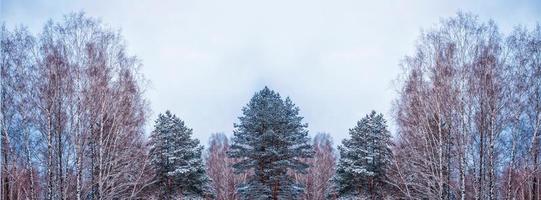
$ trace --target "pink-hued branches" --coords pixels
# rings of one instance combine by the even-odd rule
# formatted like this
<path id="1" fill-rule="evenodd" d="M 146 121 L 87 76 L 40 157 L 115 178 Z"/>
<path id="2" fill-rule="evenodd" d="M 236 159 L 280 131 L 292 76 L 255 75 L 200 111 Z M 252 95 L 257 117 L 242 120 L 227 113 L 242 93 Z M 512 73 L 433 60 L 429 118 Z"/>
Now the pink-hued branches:
<path id="1" fill-rule="evenodd" d="M 107 28 L 97 20 L 87 17 L 81 13 L 66 15 L 64 20 L 58 23 L 50 22 L 46 25 L 39 37 L 34 37 L 21 28 L 11 32 L 2 27 L 2 68 L 3 114 L 2 131 L 4 169 L 2 175 L 3 199 L 112 199 L 137 197 L 148 179 L 147 154 L 143 132 L 147 110 L 147 103 L 143 97 L 141 84 L 143 80 L 138 72 L 139 64 L 135 58 L 126 54 L 122 38 L 118 33 Z"/>
<path id="2" fill-rule="evenodd" d="M 319 133 L 313 138 L 314 158 L 304 159 L 310 166 L 306 174 L 296 174 L 296 177 L 306 188 L 304 193 L 301 199 L 308 200 L 325 200 L 332 184 L 331 179 L 335 173 L 337 155 L 334 148 L 331 136 L 327 133 Z"/>
<path id="3" fill-rule="evenodd" d="M 539 187 L 538 182 L 538 143 L 540 107 L 534 107 L 540 103 L 539 92 L 540 69 L 539 54 L 541 48 L 539 26 L 531 33 L 520 28 L 509 36 L 503 36 L 493 22 L 481 23 L 473 15 L 460 13 L 455 17 L 443 20 L 438 27 L 422 34 L 418 43 L 416 54 L 405 59 L 403 66 L 405 71 L 401 79 L 402 87 L 395 105 L 395 116 L 398 126 L 395 151 L 395 166 L 393 174 L 396 186 L 405 198 L 451 199 L 455 198 L 470 199 L 525 198 L 515 192 L 517 188 L 530 188 L 532 198 L 537 200 Z M 528 173 L 527 180 L 517 185 L 517 179 L 526 179 L 517 174 Z"/>
<path id="4" fill-rule="evenodd" d="M 219 200 L 239 199 L 239 195 L 237 193 L 235 188 L 241 183 L 246 180 L 247 174 L 235 174 L 233 168 L 230 166 L 239 161 L 236 159 L 227 157 L 227 152 L 230 146 L 229 140 L 225 134 L 221 133 L 215 133 L 210 137 L 208 149 L 206 156 L 206 168 L 208 176 L 212 179 L 211 185 L 214 190 L 216 199 Z"/>

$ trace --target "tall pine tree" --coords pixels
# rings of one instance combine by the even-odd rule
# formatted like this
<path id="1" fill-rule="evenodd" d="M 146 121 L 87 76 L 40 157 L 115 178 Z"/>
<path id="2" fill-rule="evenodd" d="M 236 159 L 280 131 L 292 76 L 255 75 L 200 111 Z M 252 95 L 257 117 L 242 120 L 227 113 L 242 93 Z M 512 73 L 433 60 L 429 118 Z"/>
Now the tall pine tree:
<path id="1" fill-rule="evenodd" d="M 387 128 L 386 122 L 382 114 L 377 114 L 374 110 L 359 121 L 355 127 L 349 130 L 351 138 L 342 140 L 342 145 L 338 147 L 340 152 L 340 158 L 337 167 L 336 175 L 333 179 L 335 187 L 334 195 L 341 197 L 347 197 L 358 196 L 373 199 L 382 199 L 385 191 L 388 187 L 386 173 L 392 158 L 390 134 Z"/>
<path id="2" fill-rule="evenodd" d="M 204 164 L 201 157 L 203 146 L 199 145 L 199 140 L 191 138 L 192 133 L 192 129 L 186 127 L 183 121 L 178 118 L 169 111 L 164 114 L 160 114 L 155 123 L 155 129 L 152 133 L 150 143 L 150 156 L 151 162 L 155 169 L 155 187 L 159 192 L 159 199 L 176 199 L 179 197 L 190 198 L 207 197 L 212 195 L 209 189 L 209 184 L 210 180 L 207 176 L 205 172 Z"/>
<path id="3" fill-rule="evenodd" d="M 253 96 L 247 106 L 242 109 L 244 115 L 239 118 L 240 123 L 235 124 L 233 143 L 228 155 L 233 158 L 243 159 L 232 166 L 237 173 L 248 173 L 249 177 L 246 182 L 236 188 L 242 199 L 298 199 L 304 190 L 302 185 L 296 182 L 288 173 L 305 173 L 309 166 L 298 159 L 313 157 L 313 150 L 309 142 L 307 124 L 301 122 L 303 117 L 299 116 L 299 110 L 288 97 L 284 101 L 278 93 L 266 87 Z"/>

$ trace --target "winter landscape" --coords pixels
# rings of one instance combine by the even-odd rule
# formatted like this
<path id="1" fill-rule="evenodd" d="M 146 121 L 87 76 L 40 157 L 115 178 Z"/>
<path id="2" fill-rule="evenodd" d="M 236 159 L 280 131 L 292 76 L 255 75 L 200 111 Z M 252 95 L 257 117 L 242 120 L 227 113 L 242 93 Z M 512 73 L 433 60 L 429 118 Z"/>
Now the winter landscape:
<path id="1" fill-rule="evenodd" d="M 318 0 L 280 1 L 215 0 L 139 1 L 0 0 L 0 200 L 39 200 L 202 199 L 231 200 L 418 199 L 463 200 L 470 199 L 541 200 L 541 3 L 537 1 L 390 1 Z"/>

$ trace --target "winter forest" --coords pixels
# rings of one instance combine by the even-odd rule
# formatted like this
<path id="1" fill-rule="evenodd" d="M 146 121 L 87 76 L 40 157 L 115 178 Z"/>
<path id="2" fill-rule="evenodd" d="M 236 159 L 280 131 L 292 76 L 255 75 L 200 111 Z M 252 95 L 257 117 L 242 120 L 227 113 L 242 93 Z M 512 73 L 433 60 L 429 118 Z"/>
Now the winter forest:
<path id="1" fill-rule="evenodd" d="M 295 103 L 295 99 L 270 87 L 259 88 L 242 107 L 240 116 L 230 116 L 236 119 L 232 133 L 213 133 L 207 144 L 200 142 L 182 114 L 164 110 L 152 111 L 161 114 L 151 119 L 149 101 L 145 95 L 147 79 L 140 70 L 144 66 L 140 59 L 126 50 L 128 44 L 118 27 L 110 27 L 97 18 L 80 12 L 67 14 L 60 20 L 49 20 L 38 33 L 32 33 L 23 25 L 12 28 L 2 25 L 0 32 L 0 186 L 1 200 L 74 199 L 212 199 L 223 200 L 246 199 L 293 199 L 312 200 L 335 199 L 533 199 L 541 199 L 541 24 L 530 27 L 518 25 L 508 34 L 499 30 L 497 21 L 481 20 L 476 14 L 460 12 L 451 17 L 434 20 L 434 26 L 419 31 L 414 53 L 405 52 L 396 76 L 397 88 L 390 115 L 378 110 L 366 113 L 347 129 L 348 137 L 341 141 L 333 141 L 333 133 L 311 132 L 301 113 L 303 106 Z"/>

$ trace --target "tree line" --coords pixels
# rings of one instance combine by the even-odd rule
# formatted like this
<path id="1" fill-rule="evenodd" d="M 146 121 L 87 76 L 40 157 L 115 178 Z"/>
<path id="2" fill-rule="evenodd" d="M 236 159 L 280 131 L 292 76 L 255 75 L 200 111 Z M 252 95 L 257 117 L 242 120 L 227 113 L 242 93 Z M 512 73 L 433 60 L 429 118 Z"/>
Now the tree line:
<path id="1" fill-rule="evenodd" d="M 397 187 L 406 198 L 451 199 L 539 199 L 540 188 L 539 183 L 539 138 L 541 123 L 541 27 L 538 23 L 532 30 L 518 25 L 510 34 L 503 35 L 493 21 L 483 22 L 471 14 L 459 13 L 456 17 L 442 20 L 439 25 L 422 33 L 418 41 L 415 53 L 406 57 L 402 65 L 404 71 L 400 80 L 402 84 L 395 105 L 394 115 L 398 128 L 394 147 L 395 166 L 394 172 Z"/>
<path id="2" fill-rule="evenodd" d="M 401 64 L 403 70 L 398 79 L 398 95 L 393 105 L 392 118 L 396 124 L 396 132 L 391 133 L 383 115 L 373 111 L 361 118 L 349 131 L 349 135 L 336 149 L 330 133 L 318 133 L 310 137 L 307 126 L 293 101 L 266 87 L 256 93 L 243 108 L 230 138 L 224 133 L 213 134 L 206 149 L 194 138 L 192 129 L 169 110 L 159 115 L 149 136 L 143 131 L 149 114 L 148 101 L 144 98 L 145 80 L 139 71 L 141 64 L 137 58 L 127 53 L 124 41 L 119 32 L 82 13 L 73 13 L 56 22 L 48 21 L 38 36 L 21 26 L 9 31 L 3 24 L 0 31 L 0 199 L 288 199 L 540 199 L 539 140 L 541 121 L 541 25 L 531 30 L 519 25 L 509 34 L 502 34 L 493 21 L 482 22 L 475 15 L 464 13 L 440 21 L 438 25 L 421 33 L 414 54 L 406 57 Z"/>
<path id="3" fill-rule="evenodd" d="M 147 102 L 142 95 L 141 76 L 138 70 L 141 64 L 135 57 L 126 53 L 124 42 L 119 32 L 106 27 L 99 21 L 88 17 L 81 13 L 68 15 L 59 22 L 48 21 L 39 35 L 35 36 L 24 27 L 18 27 L 10 31 L 2 24 L 0 43 L 0 84 L 1 171 L 1 199 L 119 199 L 135 197 L 142 190 L 150 177 L 146 172 L 150 167 L 147 161 L 148 152 L 144 135 L 144 126 L 147 116 Z"/>

